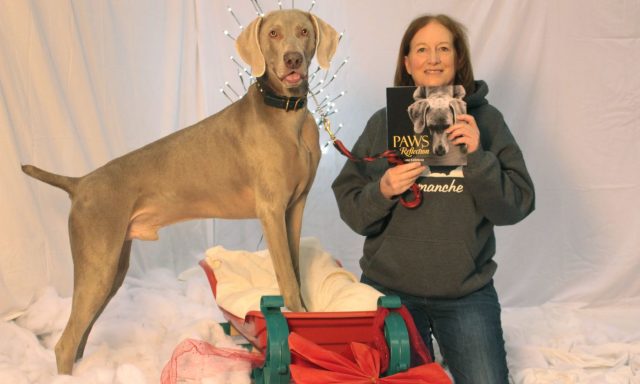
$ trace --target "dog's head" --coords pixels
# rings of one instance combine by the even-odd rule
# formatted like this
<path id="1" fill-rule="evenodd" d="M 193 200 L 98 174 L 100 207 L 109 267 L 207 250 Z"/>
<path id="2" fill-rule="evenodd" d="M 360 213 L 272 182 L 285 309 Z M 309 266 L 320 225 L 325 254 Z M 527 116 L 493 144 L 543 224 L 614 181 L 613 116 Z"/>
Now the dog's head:
<path id="1" fill-rule="evenodd" d="M 427 129 L 431 137 L 433 152 L 439 156 L 444 156 L 449 150 L 450 141 L 444 131 L 449 127 L 455 123 L 457 114 L 464 112 L 465 104 L 462 100 L 465 94 L 464 88 L 458 84 L 454 86 L 428 87 L 417 87 L 413 94 L 414 102 L 408 108 L 408 113 L 413 125 L 414 132 L 420 134 Z"/>
<path id="2" fill-rule="evenodd" d="M 243 60 L 251 66 L 252 75 L 257 78 L 263 77 L 271 89 L 277 93 L 287 96 L 299 96 L 307 92 L 307 84 L 308 69 L 314 53 L 321 68 L 327 69 L 337 47 L 339 37 L 335 29 L 314 15 L 309 13 L 296 10 L 279 10 L 253 20 L 241 33 L 236 40 L 236 49 Z"/>

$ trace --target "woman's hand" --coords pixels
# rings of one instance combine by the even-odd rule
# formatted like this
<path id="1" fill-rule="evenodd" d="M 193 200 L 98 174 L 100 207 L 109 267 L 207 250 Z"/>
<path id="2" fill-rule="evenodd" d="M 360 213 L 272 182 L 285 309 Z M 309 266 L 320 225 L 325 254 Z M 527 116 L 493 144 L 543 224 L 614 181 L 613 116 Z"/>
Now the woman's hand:
<path id="1" fill-rule="evenodd" d="M 457 116 L 456 117 L 456 123 L 444 131 L 448 134 L 449 139 L 454 145 L 466 144 L 468 153 L 476 152 L 480 144 L 480 134 L 475 120 L 473 116 L 466 114 L 462 114 Z"/>
<path id="2" fill-rule="evenodd" d="M 426 168 L 421 162 L 410 162 L 390 168 L 385 172 L 380 181 L 380 190 L 383 196 L 388 199 L 401 194 L 407 190 L 415 181 Z"/>

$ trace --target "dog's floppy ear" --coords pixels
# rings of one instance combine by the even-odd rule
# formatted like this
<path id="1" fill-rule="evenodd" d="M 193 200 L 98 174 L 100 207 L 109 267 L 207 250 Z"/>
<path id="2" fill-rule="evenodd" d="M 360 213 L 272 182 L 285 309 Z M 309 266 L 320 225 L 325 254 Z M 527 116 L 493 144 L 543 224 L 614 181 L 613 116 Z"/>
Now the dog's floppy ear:
<path id="1" fill-rule="evenodd" d="M 252 77 L 260 77 L 265 73 L 266 65 L 264 56 L 260 48 L 258 34 L 262 20 L 262 17 L 258 17 L 247 26 L 240 34 L 236 40 L 236 49 L 243 61 L 250 65 Z"/>
<path id="2" fill-rule="evenodd" d="M 422 133 L 425 127 L 426 121 L 426 114 L 429 109 L 429 106 L 425 99 L 421 101 L 415 102 L 410 105 L 407 110 L 410 119 L 413 124 L 414 132 L 418 134 Z"/>
<path id="3" fill-rule="evenodd" d="M 466 94 L 466 92 L 463 86 L 461 85 L 454 85 L 453 88 L 453 97 L 456 98 L 463 99 Z"/>
<path id="4" fill-rule="evenodd" d="M 425 125 L 426 126 L 428 121 L 427 116 L 431 107 L 429 103 L 427 101 L 422 115 L 423 123 L 423 130 Z"/>
<path id="5" fill-rule="evenodd" d="M 412 104 L 407 107 L 407 111 L 411 121 L 413 122 L 420 117 L 420 114 L 419 107 L 416 102 Z"/>
<path id="6" fill-rule="evenodd" d="M 316 56 L 319 66 L 323 69 L 328 69 L 330 64 L 331 59 L 335 53 L 338 44 L 339 36 L 336 30 L 331 26 L 319 18 L 312 14 L 309 14 L 315 30 L 316 42 Z"/>
<path id="7" fill-rule="evenodd" d="M 453 112 L 454 119 L 454 123 L 457 119 L 458 114 L 465 114 L 466 112 L 466 103 L 460 98 L 454 98 L 450 100 L 450 107 Z"/>
<path id="8" fill-rule="evenodd" d="M 456 123 L 457 121 L 457 114 L 456 109 L 453 105 L 453 103 L 452 102 L 449 106 L 449 108 L 452 114 L 452 119 L 453 123 Z"/>

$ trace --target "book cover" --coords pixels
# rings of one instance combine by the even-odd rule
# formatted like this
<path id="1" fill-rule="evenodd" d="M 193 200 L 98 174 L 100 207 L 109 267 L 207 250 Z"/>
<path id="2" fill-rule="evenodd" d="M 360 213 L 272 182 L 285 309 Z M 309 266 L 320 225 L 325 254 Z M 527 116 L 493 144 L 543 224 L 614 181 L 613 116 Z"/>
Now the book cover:
<path id="1" fill-rule="evenodd" d="M 465 93 L 463 87 L 458 85 L 453 86 L 429 87 L 403 86 L 397 87 L 389 87 L 386 92 L 387 108 L 388 148 L 394 150 L 406 161 L 421 161 L 428 166 L 458 167 L 466 164 L 466 145 L 453 145 L 444 131 L 455 122 L 456 115 L 466 113 L 466 104 L 463 99 Z"/>

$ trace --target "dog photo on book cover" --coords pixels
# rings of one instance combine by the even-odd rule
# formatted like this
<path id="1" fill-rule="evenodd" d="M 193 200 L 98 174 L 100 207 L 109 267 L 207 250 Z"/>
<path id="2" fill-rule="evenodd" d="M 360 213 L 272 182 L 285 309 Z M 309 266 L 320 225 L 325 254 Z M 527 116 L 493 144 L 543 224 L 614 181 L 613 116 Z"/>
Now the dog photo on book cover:
<path id="1" fill-rule="evenodd" d="M 421 161 L 429 167 L 423 176 L 438 177 L 462 177 L 462 171 L 461 166 L 466 165 L 466 158 L 467 150 L 465 145 L 455 145 L 451 143 L 445 130 L 455 123 L 458 115 L 466 113 L 466 104 L 463 100 L 465 89 L 459 85 L 448 85 L 438 87 L 414 86 L 392 87 L 387 89 L 387 119 L 389 131 L 388 144 L 390 149 L 394 149 L 402 156 L 405 161 Z"/>

